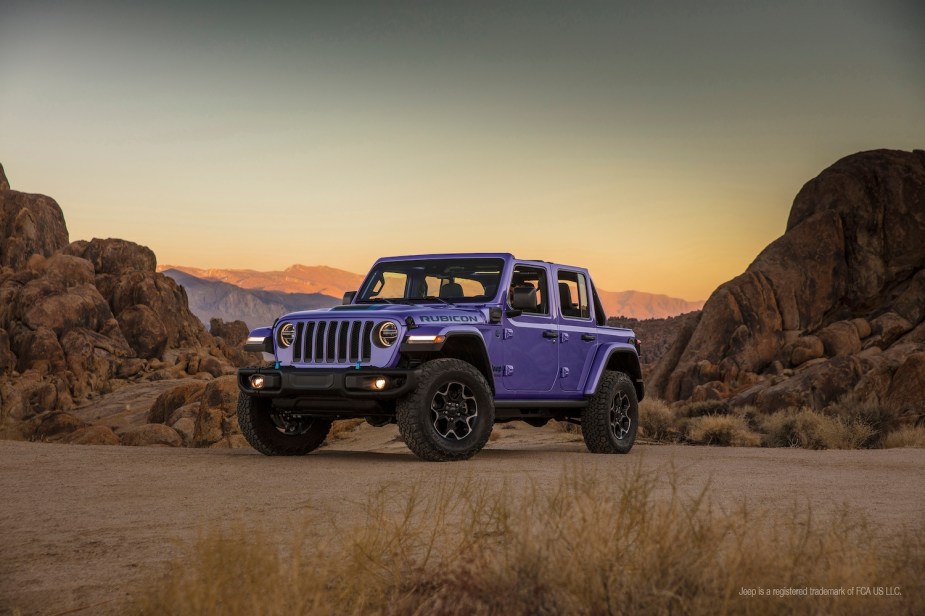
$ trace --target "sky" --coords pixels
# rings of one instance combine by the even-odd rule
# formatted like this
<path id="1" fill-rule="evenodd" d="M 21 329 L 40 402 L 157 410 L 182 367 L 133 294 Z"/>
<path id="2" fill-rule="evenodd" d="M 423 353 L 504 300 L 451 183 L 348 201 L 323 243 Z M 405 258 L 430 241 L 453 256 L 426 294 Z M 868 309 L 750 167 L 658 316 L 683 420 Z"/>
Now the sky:
<path id="1" fill-rule="evenodd" d="M 162 264 L 272 270 L 296 263 L 329 265 L 363 274 L 379 256 L 439 252 L 495 251 L 588 267 L 599 288 L 662 293 L 691 300 L 706 299 L 719 284 L 741 273 L 765 246 L 783 233 L 792 200 L 802 185 L 844 155 L 875 148 L 925 149 L 925 4 L 915 1 L 619 2 L 173 2 L 0 0 L 0 159 L 14 189 L 51 195 L 63 208 L 72 240 L 116 236 L 151 247 Z"/>

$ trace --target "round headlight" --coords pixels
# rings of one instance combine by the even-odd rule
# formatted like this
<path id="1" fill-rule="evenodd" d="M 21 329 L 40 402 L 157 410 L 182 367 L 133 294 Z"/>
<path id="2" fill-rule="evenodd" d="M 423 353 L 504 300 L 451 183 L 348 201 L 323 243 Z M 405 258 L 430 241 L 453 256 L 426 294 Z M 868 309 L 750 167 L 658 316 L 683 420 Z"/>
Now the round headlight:
<path id="1" fill-rule="evenodd" d="M 295 336 L 294 325 L 291 323 L 285 323 L 277 330 L 277 343 L 282 348 L 288 348 L 293 342 Z"/>
<path id="2" fill-rule="evenodd" d="M 398 328 L 392 321 L 387 321 L 380 324 L 376 329 L 374 333 L 374 339 L 379 346 L 384 347 L 389 347 L 398 339 Z"/>

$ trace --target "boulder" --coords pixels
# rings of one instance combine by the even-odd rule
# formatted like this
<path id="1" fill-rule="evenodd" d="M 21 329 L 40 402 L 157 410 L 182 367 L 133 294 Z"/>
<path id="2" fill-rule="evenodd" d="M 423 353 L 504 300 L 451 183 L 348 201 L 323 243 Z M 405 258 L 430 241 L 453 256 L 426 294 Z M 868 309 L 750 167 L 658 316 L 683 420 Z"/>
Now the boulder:
<path id="1" fill-rule="evenodd" d="M 82 327 L 98 332 L 113 315 L 108 305 L 93 285 L 86 284 L 58 293 L 46 295 L 29 306 L 23 306 L 22 322 L 31 329 L 42 327 L 50 328 L 59 336 L 71 328 Z M 21 298 L 19 302 L 23 303 L 25 299 Z"/>
<path id="2" fill-rule="evenodd" d="M 182 439 L 179 433 L 171 427 L 161 424 L 146 424 L 129 429 L 121 434 L 121 444 L 127 446 L 160 446 L 179 447 L 183 444 Z"/>
<path id="3" fill-rule="evenodd" d="M 65 254 L 55 254 L 43 262 L 37 272 L 56 288 L 63 290 L 83 285 L 93 285 L 95 281 L 95 271 L 92 263 L 82 258 Z"/>
<path id="4" fill-rule="evenodd" d="M 32 254 L 38 254 L 48 257 L 68 245 L 68 233 L 61 208 L 54 200 L 46 196 L 26 193 L 6 189 L 0 191 L 0 267 L 9 267 L 16 270 L 25 268 Z"/>
<path id="5" fill-rule="evenodd" d="M 838 321 L 822 329 L 818 334 L 818 338 L 823 343 L 826 356 L 831 357 L 856 354 L 861 351 L 861 343 L 857 327 L 852 323 L 848 321 Z"/>
<path id="6" fill-rule="evenodd" d="M 180 435 L 184 446 L 190 446 L 193 442 L 195 431 L 195 420 L 191 417 L 182 417 L 172 424 L 171 425 L 174 430 Z"/>
<path id="7" fill-rule="evenodd" d="M 154 310 L 143 304 L 136 304 L 125 309 L 117 315 L 116 319 L 125 338 L 136 354 L 142 358 L 159 358 L 168 344 L 167 331 L 163 323 Z"/>
<path id="8" fill-rule="evenodd" d="M 15 337 L 14 342 L 15 346 L 14 351 L 18 358 L 17 369 L 20 373 L 30 369 L 35 369 L 44 374 L 64 371 L 66 367 L 65 354 L 54 331 L 46 327 L 41 326 L 33 331 L 26 330 Z"/>
<path id="9" fill-rule="evenodd" d="M 87 427 L 91 425 L 72 414 L 62 411 L 49 411 L 39 415 L 30 421 L 27 427 L 27 432 L 29 440 L 48 441 L 56 441 L 61 439 L 66 435 Z"/>
<path id="10" fill-rule="evenodd" d="M 0 191 L 6 190 L 10 190 L 10 185 L 4 171 L 2 164 L 0 164 Z"/>
<path id="11" fill-rule="evenodd" d="M 10 345 L 10 339 L 6 329 L 0 329 L 0 376 L 6 373 L 10 373 L 16 368 L 17 360 L 16 356 L 12 351 Z"/>
<path id="12" fill-rule="evenodd" d="M 241 346 L 245 343 L 250 331 L 244 321 L 238 320 L 226 322 L 219 318 L 212 318 L 210 321 L 210 334 L 215 337 L 221 337 L 228 344 L 233 347 Z"/>
<path id="13" fill-rule="evenodd" d="M 120 445 L 120 438 L 108 427 L 100 425 L 93 425 L 77 429 L 62 438 L 60 442 L 68 444 L 93 445 Z"/>
<path id="14" fill-rule="evenodd" d="M 168 421 L 175 410 L 200 400 L 206 387 L 205 381 L 191 380 L 162 393 L 156 400 L 146 415 L 146 422 L 151 423 L 172 423 L 177 420 Z"/>
<path id="15" fill-rule="evenodd" d="M 821 339 L 815 336 L 805 336 L 797 339 L 793 344 L 790 353 L 790 365 L 797 367 L 811 360 L 817 359 L 823 356 L 825 352 L 825 346 Z"/>
<path id="16" fill-rule="evenodd" d="M 898 410 L 911 410 L 916 411 L 921 415 L 925 415 L 925 352 L 919 352 L 908 356 L 895 372 L 883 401 L 889 406 Z"/>
<path id="17" fill-rule="evenodd" d="M 872 334 L 878 338 L 879 346 L 884 348 L 889 346 L 913 328 L 912 324 L 905 318 L 894 312 L 890 311 L 879 316 L 871 321 L 871 326 Z"/>
<path id="18" fill-rule="evenodd" d="M 240 434 L 236 413 L 239 390 L 236 376 L 231 375 L 221 377 L 209 382 L 204 390 L 196 423 L 194 439 L 196 446 L 208 446 L 219 441 L 224 437 L 233 434 Z"/>
<path id="19" fill-rule="evenodd" d="M 87 260 L 92 263 L 97 274 L 121 275 L 138 271 L 153 273 L 156 269 L 156 256 L 148 247 L 120 239 L 103 239 L 95 238 L 87 242 L 83 242 L 69 246 L 69 251 Z"/>

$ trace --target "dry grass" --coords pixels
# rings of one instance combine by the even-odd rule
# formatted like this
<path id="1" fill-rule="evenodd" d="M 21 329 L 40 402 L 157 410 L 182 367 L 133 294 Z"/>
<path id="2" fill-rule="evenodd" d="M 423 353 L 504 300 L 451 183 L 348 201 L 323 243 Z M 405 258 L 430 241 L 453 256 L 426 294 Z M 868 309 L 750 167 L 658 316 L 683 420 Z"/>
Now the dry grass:
<path id="1" fill-rule="evenodd" d="M 782 410 L 767 417 L 762 422 L 762 431 L 764 435 L 764 444 L 771 447 L 800 447 L 810 449 L 859 449 L 872 438 L 874 431 L 871 427 L 858 421 L 848 422 L 837 416 L 827 416 L 808 408 Z"/>
<path id="2" fill-rule="evenodd" d="M 925 448 L 925 426 L 906 426 L 889 433 L 884 437 L 882 445 L 885 448 L 902 448 L 906 447 L 917 448 Z"/>
<path id="3" fill-rule="evenodd" d="M 639 405 L 639 436 L 645 438 L 657 441 L 675 441 L 679 439 L 679 435 L 677 427 L 677 418 L 674 410 L 670 408 L 666 402 L 657 398 L 647 397 Z"/>
<path id="4" fill-rule="evenodd" d="M 757 446 L 761 444 L 761 436 L 750 429 L 743 417 L 736 415 L 708 415 L 694 418 L 690 421 L 688 429 L 688 437 L 693 442 L 709 445 L 734 446 Z"/>
<path id="5" fill-rule="evenodd" d="M 769 415 L 752 406 L 730 407 L 726 401 L 709 401 L 671 406 L 656 398 L 648 398 L 640 404 L 640 436 L 659 442 L 674 442 L 728 446 L 798 447 L 810 449 L 850 449 L 892 447 L 925 447 L 925 427 L 917 428 L 910 425 L 918 416 L 908 413 L 903 414 L 875 403 L 847 397 L 821 412 L 806 408 L 788 408 Z"/>
<path id="6" fill-rule="evenodd" d="M 819 613 L 862 614 L 889 611 L 895 615 L 925 613 L 921 580 L 925 578 L 925 527 L 885 536 L 848 511 L 828 519 L 816 519 L 809 510 L 794 510 L 791 515 L 773 516 L 743 508 L 730 512 L 716 511 L 706 493 L 686 494 L 676 476 L 666 485 L 638 468 L 621 479 L 564 474 L 556 486 L 516 492 L 505 486 L 489 490 L 473 479 L 386 486 L 368 499 L 364 524 L 343 529 L 316 520 L 279 540 L 257 526 L 216 529 L 202 535 L 188 558 L 171 564 L 163 578 L 155 579 L 133 608 L 140 614 L 210 615 L 371 614 L 612 614 Z M 900 588 L 902 597 L 746 596 L 741 589 L 852 588 L 859 586 Z"/>

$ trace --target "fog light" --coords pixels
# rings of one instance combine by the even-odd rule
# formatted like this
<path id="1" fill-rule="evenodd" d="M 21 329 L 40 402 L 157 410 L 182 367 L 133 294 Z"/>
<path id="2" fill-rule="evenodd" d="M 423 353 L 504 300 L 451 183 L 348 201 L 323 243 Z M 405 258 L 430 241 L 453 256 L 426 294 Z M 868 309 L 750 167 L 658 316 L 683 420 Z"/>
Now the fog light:
<path id="1" fill-rule="evenodd" d="M 378 390 L 381 390 L 385 388 L 387 384 L 387 380 L 381 377 L 377 378 L 373 381 L 373 387 Z"/>
<path id="2" fill-rule="evenodd" d="M 251 388 L 256 389 L 262 389 L 265 384 L 265 379 L 263 375 L 258 374 L 254 374 L 249 377 L 249 381 Z"/>

